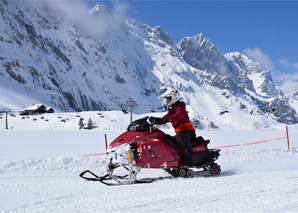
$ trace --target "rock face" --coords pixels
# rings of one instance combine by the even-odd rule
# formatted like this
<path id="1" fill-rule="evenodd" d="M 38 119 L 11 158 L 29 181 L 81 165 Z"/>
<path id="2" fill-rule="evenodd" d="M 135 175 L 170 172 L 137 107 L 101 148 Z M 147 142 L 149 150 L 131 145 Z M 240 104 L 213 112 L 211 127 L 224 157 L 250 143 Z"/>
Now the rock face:
<path id="1" fill-rule="evenodd" d="M 136 112 L 143 113 L 153 109 L 157 111 L 164 102 L 156 99 L 166 88 L 175 88 L 181 91 L 184 101 L 189 105 L 188 109 L 195 122 L 201 120 L 199 127 L 204 127 L 211 123 L 218 125 L 244 125 L 258 126 L 265 125 L 272 120 L 284 123 L 297 123 L 297 113 L 289 104 L 288 100 L 273 82 L 269 70 L 265 70 L 257 63 L 240 53 L 233 52 L 224 55 L 202 34 L 182 39 L 178 44 L 159 26 L 154 28 L 130 19 L 121 19 L 113 14 L 109 9 L 102 5 L 97 5 L 88 13 L 79 17 L 65 16 L 65 9 L 46 1 L 32 4 L 24 1 L 12 1 L 0 0 L 0 82 L 9 82 L 10 87 L 14 85 L 24 91 L 15 91 L 63 111 L 116 110 L 124 108 L 127 100 L 135 100 L 138 104 Z M 227 108 L 229 113 L 220 117 L 221 111 Z M 245 121 L 238 120 L 239 113 L 245 117 Z M 276 108 L 275 113 L 270 113 L 271 108 Z"/>

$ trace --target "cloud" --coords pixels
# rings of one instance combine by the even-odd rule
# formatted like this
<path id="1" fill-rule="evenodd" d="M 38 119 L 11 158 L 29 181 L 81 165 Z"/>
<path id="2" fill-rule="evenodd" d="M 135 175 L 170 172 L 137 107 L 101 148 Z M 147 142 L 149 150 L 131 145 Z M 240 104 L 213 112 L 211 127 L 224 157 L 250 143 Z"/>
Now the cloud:
<path id="1" fill-rule="evenodd" d="M 294 71 L 286 73 L 279 72 L 275 77 L 276 81 L 279 82 L 280 82 L 280 86 L 279 86 L 285 94 L 296 92 L 298 91 L 298 70 L 296 71 Z M 298 69 L 298 63 L 294 63 L 290 61 L 286 58 L 285 57 L 279 60 L 279 64 L 283 66 L 287 69 L 289 69 L 290 68 L 292 70 Z"/>
<path id="2" fill-rule="evenodd" d="M 279 86 L 285 94 L 294 93 L 292 92 L 297 92 L 298 88 L 298 81 L 288 80 L 286 81 L 285 81 Z"/>
<path id="3" fill-rule="evenodd" d="M 273 77 L 274 81 L 279 83 L 279 87 L 284 93 L 285 94 L 296 92 L 298 91 L 298 72 L 290 72 L 288 73 L 277 71 Z"/>
<path id="4" fill-rule="evenodd" d="M 291 72 L 287 73 L 279 71 L 275 71 L 273 77 L 272 75 L 274 82 L 276 82 L 277 83 L 279 87 L 283 92 L 285 94 L 296 92 L 298 91 L 298 72 L 294 72 L 294 73 Z"/>
<path id="5" fill-rule="evenodd" d="M 275 70 L 274 69 L 274 62 L 271 60 L 270 59 L 268 55 L 263 53 L 259 48 L 256 47 L 252 49 L 248 48 L 243 50 L 243 53 L 249 57 L 254 59 L 256 61 L 260 63 L 262 67 L 271 71 Z"/>
<path id="6" fill-rule="evenodd" d="M 52 11 L 56 11 L 60 16 L 61 18 L 66 20 L 82 30 L 86 33 L 93 36 L 98 37 L 104 35 L 108 32 L 110 32 L 121 28 L 121 22 L 125 16 L 126 12 L 130 5 L 123 3 L 117 2 L 113 3 L 115 14 L 109 12 L 109 9 L 105 9 L 103 5 L 101 10 L 91 15 L 89 13 L 90 10 L 87 5 L 86 1 L 80 0 L 76 1 L 66 0 L 62 1 L 50 0 L 36 0 L 35 4 L 39 1 L 41 8 L 48 8 Z"/>
<path id="7" fill-rule="evenodd" d="M 126 16 L 126 14 L 128 10 L 130 7 L 131 6 L 127 3 L 123 2 L 113 2 L 113 11 L 116 15 L 117 16 L 121 18 L 125 18 Z"/>
<path id="8" fill-rule="evenodd" d="M 280 82 L 293 80 L 291 81 L 298 81 L 298 73 L 280 73 L 277 75 L 279 83 Z M 298 90 L 298 87 L 297 88 Z"/>
<path id="9" fill-rule="evenodd" d="M 283 58 L 279 60 L 279 62 L 281 65 L 293 68 L 298 69 L 298 63 L 296 63 L 290 62 L 287 58 Z"/>
<path id="10" fill-rule="evenodd" d="M 279 60 L 279 63 L 282 65 L 289 66 L 289 61 L 287 60 L 289 59 L 283 58 Z"/>

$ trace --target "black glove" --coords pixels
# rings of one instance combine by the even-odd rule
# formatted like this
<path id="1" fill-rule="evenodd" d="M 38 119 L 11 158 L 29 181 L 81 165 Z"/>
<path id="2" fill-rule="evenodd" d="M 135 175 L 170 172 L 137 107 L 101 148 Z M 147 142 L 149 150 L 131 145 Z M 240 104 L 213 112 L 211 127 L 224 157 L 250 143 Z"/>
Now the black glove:
<path id="1" fill-rule="evenodd" d="M 162 119 L 155 117 L 149 117 L 149 119 L 150 123 L 155 124 L 156 124 L 160 123 Z"/>
<path id="2" fill-rule="evenodd" d="M 170 118 L 168 117 L 164 117 L 166 118 L 161 119 L 161 123 L 166 123 L 170 121 Z"/>

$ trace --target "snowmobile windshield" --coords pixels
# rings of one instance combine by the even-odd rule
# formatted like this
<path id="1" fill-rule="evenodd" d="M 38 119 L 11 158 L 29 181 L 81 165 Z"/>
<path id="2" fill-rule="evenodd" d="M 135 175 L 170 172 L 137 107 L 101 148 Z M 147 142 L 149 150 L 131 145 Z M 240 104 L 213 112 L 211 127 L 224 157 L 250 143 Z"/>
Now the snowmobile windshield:
<path id="1" fill-rule="evenodd" d="M 150 131 L 150 124 L 147 122 L 148 116 L 145 117 L 134 121 L 128 126 L 127 131 L 137 132 Z"/>

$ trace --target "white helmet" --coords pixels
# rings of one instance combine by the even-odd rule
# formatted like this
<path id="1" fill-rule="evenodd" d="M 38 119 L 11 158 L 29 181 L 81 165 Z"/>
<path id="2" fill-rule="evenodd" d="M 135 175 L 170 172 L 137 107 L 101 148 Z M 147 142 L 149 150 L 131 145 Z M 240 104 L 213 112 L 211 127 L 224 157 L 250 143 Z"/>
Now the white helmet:
<path id="1" fill-rule="evenodd" d="M 171 98 L 171 101 L 170 102 L 166 104 L 165 109 L 168 110 L 170 109 L 172 105 L 182 99 L 182 98 L 179 92 L 177 92 L 179 91 L 175 89 L 172 89 L 168 90 L 159 97 L 158 98 L 158 99 L 163 98 Z"/>

